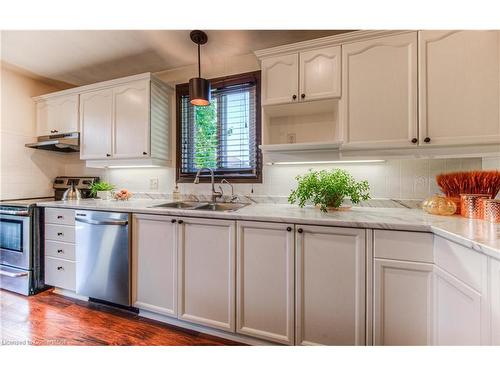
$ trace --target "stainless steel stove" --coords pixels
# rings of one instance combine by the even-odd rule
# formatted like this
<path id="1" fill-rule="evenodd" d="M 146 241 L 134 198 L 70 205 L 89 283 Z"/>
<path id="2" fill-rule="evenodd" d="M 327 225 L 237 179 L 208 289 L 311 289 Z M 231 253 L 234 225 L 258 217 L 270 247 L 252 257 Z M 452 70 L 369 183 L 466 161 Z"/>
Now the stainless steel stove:
<path id="1" fill-rule="evenodd" d="M 54 197 L 23 200 L 4 201 L 0 202 L 0 288 L 26 295 L 33 294 L 44 289 L 43 250 L 43 211 L 36 209 L 36 202 L 54 200 Z"/>

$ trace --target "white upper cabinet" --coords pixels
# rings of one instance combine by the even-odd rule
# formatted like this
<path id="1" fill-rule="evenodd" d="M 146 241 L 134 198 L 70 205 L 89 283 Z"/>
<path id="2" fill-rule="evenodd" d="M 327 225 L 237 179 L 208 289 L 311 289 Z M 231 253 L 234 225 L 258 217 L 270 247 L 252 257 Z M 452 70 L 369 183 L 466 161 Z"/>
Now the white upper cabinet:
<path id="1" fill-rule="evenodd" d="M 333 46 L 296 53 L 264 58 L 261 65 L 262 75 L 262 105 L 281 104 L 339 97 L 341 88 L 340 82 L 341 56 L 341 46 Z"/>
<path id="2" fill-rule="evenodd" d="M 139 81 L 119 86 L 113 90 L 114 104 L 114 131 L 113 156 L 116 158 L 141 158 L 149 155 L 149 140 L 150 136 L 149 121 L 149 81 Z"/>
<path id="3" fill-rule="evenodd" d="M 103 159 L 111 157 L 112 151 L 112 141 L 113 101 L 113 89 L 104 89 L 100 90 L 81 94 L 80 99 L 81 147 L 80 148 L 80 155 L 81 159 Z"/>
<path id="4" fill-rule="evenodd" d="M 137 161 L 143 165 L 150 160 L 170 160 L 169 133 L 169 92 L 166 85 L 149 76 L 143 78 L 117 83 L 105 89 L 83 93 L 80 100 L 81 136 L 81 149 L 80 158 L 91 161 L 88 166 L 98 166 L 117 165 L 121 162 Z"/>
<path id="5" fill-rule="evenodd" d="M 342 84 L 343 90 L 341 102 L 341 120 L 343 132 L 344 143 L 350 146 L 381 148 L 400 147 L 408 147 L 414 145 L 418 142 L 417 137 L 417 32 L 413 32 L 393 36 L 389 36 L 342 45 Z"/>
<path id="6" fill-rule="evenodd" d="M 455 145 L 495 143 L 500 141 L 500 31 L 419 31 L 419 86 L 420 130 L 419 143 L 425 145 Z"/>
<path id="7" fill-rule="evenodd" d="M 330 47 L 313 50 L 300 53 L 299 73 L 300 101 L 308 100 L 325 99 L 336 97 L 340 97 L 341 92 L 341 66 L 340 62 L 341 56 L 341 46 Z"/>
<path id="8" fill-rule="evenodd" d="M 63 95 L 52 98 L 38 100 L 36 103 L 36 110 L 37 116 L 36 120 L 37 128 L 37 136 L 75 132 L 79 131 L 79 121 L 78 117 L 79 103 L 79 96 L 77 93 L 72 95 Z"/>
<path id="9" fill-rule="evenodd" d="M 280 343 L 294 345 L 294 226 L 280 223 L 267 223 L 240 221 L 237 226 L 238 230 L 237 259 L 237 282 L 236 307 L 237 321 L 236 332 Z"/>
<path id="10" fill-rule="evenodd" d="M 262 79 L 262 86 L 261 101 L 262 105 L 289 103 L 298 101 L 298 93 L 299 57 L 297 53 L 288 55 L 267 58 L 263 60 L 261 65 Z"/>
<path id="11" fill-rule="evenodd" d="M 365 308 L 366 290 L 365 281 L 366 259 L 366 237 L 364 229 L 344 228 L 313 226 L 305 226 L 299 225 L 296 232 L 296 345 L 365 345 Z"/>

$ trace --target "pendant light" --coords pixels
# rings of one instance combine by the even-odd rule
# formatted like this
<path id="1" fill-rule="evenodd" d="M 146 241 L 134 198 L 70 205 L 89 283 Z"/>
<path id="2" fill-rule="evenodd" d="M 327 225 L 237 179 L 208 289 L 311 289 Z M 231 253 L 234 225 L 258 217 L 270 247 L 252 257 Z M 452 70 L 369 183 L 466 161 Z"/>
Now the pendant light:
<path id="1" fill-rule="evenodd" d="M 206 106 L 210 104 L 211 96 L 211 86 L 209 81 L 205 79 L 201 78 L 200 45 L 207 43 L 208 39 L 207 34 L 199 30 L 195 30 L 190 33 L 190 37 L 193 42 L 197 44 L 198 50 L 198 78 L 191 78 L 189 81 L 189 91 L 190 103 L 195 106 Z"/>

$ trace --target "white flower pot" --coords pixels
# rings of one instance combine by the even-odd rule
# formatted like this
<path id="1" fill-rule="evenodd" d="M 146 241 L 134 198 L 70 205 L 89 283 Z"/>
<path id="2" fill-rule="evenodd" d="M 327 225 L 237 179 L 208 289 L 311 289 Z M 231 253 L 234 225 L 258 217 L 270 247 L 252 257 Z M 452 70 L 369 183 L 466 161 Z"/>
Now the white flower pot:
<path id="1" fill-rule="evenodd" d="M 110 200 L 112 197 L 112 192 L 110 191 L 97 191 L 96 194 L 97 198 L 104 200 Z"/>

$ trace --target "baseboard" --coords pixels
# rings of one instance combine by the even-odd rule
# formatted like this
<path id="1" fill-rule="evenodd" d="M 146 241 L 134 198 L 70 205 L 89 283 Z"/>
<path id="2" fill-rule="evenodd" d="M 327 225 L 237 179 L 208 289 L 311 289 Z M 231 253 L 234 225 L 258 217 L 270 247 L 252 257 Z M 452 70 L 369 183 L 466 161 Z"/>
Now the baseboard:
<path id="1" fill-rule="evenodd" d="M 182 321 L 175 318 L 164 316 L 160 314 L 139 309 L 139 315 L 143 317 L 162 322 L 175 326 L 214 336 L 248 345 L 271 346 L 276 346 L 277 344 L 262 340 L 238 334 L 239 333 L 231 333 L 195 324 Z"/>
<path id="2" fill-rule="evenodd" d="M 56 294 L 62 295 L 66 297 L 67 297 L 84 301 L 88 301 L 89 299 L 88 297 L 79 295 L 77 294 L 73 291 L 68 290 L 56 287 L 54 287 L 53 292 Z"/>

